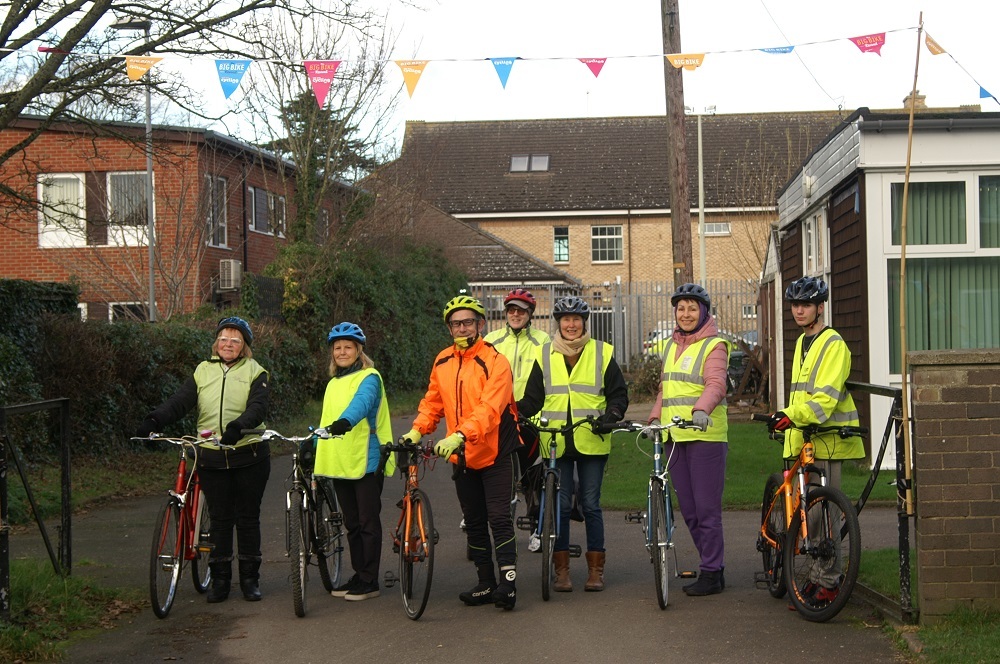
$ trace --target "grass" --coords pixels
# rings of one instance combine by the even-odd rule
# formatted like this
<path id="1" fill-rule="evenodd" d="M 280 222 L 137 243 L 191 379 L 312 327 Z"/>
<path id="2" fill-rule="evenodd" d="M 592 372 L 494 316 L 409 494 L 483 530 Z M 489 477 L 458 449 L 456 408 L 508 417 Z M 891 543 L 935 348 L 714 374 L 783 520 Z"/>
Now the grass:
<path id="1" fill-rule="evenodd" d="M 766 476 L 782 469 L 780 444 L 765 437 L 762 425 L 752 423 L 729 423 L 729 448 L 726 466 L 726 481 L 723 498 L 724 509 L 760 509 Z M 637 448 L 635 434 L 617 433 L 613 436 L 612 449 L 602 490 L 602 505 L 608 509 L 633 510 L 645 504 L 648 478 L 652 465 L 652 459 Z M 842 488 L 853 502 L 859 497 L 871 472 L 854 462 L 845 462 L 842 474 Z M 892 479 L 885 474 L 893 471 L 882 471 L 868 501 L 895 503 L 895 489 L 885 483 Z M 646 453 L 651 453 L 652 442 L 639 438 L 639 444 Z"/>
<path id="2" fill-rule="evenodd" d="M 869 550 L 863 551 L 859 573 L 858 582 L 888 598 L 898 602 L 900 595 L 899 570 L 900 570 L 899 551 L 896 547 L 887 549 Z M 917 579 L 916 554 L 914 549 L 910 549 L 910 581 L 911 595 L 915 601 L 915 595 Z"/>
<path id="3" fill-rule="evenodd" d="M 919 629 L 919 640 L 923 645 L 922 660 L 936 664 L 976 664 L 1000 661 L 1000 612 L 992 611 L 976 611 L 968 609 L 961 609 L 951 614 L 939 624 Z"/>

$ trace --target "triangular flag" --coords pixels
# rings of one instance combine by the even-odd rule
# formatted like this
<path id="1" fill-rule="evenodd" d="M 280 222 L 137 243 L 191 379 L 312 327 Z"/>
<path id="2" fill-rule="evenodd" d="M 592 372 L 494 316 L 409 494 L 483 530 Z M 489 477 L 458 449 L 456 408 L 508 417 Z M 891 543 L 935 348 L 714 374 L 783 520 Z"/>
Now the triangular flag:
<path id="1" fill-rule="evenodd" d="M 795 47 L 792 45 L 788 45 L 790 46 L 774 47 L 757 49 L 763 52 L 770 54 L 787 54 L 792 53 Z"/>
<path id="2" fill-rule="evenodd" d="M 606 62 L 607 58 L 579 58 L 580 61 L 588 67 L 595 77 L 598 77 L 602 69 Z"/>
<path id="3" fill-rule="evenodd" d="M 936 55 L 946 53 L 945 49 L 942 47 L 927 33 L 925 36 L 925 43 L 928 49 L 931 54 Z"/>
<path id="4" fill-rule="evenodd" d="M 676 68 L 684 68 L 685 70 L 692 71 L 703 64 L 705 53 L 700 54 L 670 54 L 666 55 L 669 62 Z"/>
<path id="5" fill-rule="evenodd" d="M 252 61 L 248 60 L 222 59 L 216 59 L 217 70 L 220 82 L 225 97 L 227 100 L 238 87 L 242 78 L 248 69 Z"/>
<path id="6" fill-rule="evenodd" d="M 126 66 L 128 78 L 133 81 L 137 81 L 158 62 L 163 59 L 158 57 L 126 56 Z"/>
<path id="7" fill-rule="evenodd" d="M 425 60 L 415 61 L 396 60 L 395 62 L 402 72 L 405 84 L 408 92 L 408 96 L 412 98 L 415 88 L 425 68 L 429 61 Z"/>
<path id="8" fill-rule="evenodd" d="M 505 57 L 503 58 L 490 58 L 503 87 L 505 88 L 514 63 L 519 58 L 513 57 Z"/>
<path id="9" fill-rule="evenodd" d="M 984 88 L 980 85 L 980 98 L 996 98 Z"/>
<path id="10" fill-rule="evenodd" d="M 319 107 L 323 107 L 337 69 L 342 61 L 336 60 L 306 60 L 304 64 L 308 79 L 311 85 Z"/>
<path id="11" fill-rule="evenodd" d="M 885 32 L 855 37 L 848 38 L 864 53 L 871 52 L 881 55 L 880 50 L 885 43 Z"/>

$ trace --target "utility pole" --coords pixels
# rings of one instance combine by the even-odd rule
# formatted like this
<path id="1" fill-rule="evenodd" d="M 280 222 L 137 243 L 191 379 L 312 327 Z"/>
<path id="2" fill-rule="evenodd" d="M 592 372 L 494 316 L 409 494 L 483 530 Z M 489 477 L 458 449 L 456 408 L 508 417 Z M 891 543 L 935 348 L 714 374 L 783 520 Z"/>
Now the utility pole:
<path id="1" fill-rule="evenodd" d="M 664 58 L 664 69 L 667 125 L 667 171 L 671 217 L 673 267 L 674 286 L 693 281 L 693 268 L 690 205 L 685 132 L 685 112 L 682 70 L 674 67 Z M 661 0 L 663 47 L 665 54 L 682 53 L 681 44 L 678 0 Z"/>

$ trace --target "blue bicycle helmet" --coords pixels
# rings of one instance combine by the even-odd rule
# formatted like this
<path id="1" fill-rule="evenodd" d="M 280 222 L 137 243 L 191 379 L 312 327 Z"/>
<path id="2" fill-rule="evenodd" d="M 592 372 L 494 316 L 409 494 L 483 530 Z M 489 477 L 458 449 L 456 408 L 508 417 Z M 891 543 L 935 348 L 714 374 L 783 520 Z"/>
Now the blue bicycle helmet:
<path id="1" fill-rule="evenodd" d="M 791 283 L 787 288 L 784 295 L 786 300 L 793 303 L 798 302 L 819 303 L 827 301 L 829 293 L 826 283 L 821 279 L 807 276 L 799 279 Z"/>
<path id="2" fill-rule="evenodd" d="M 221 319 L 217 325 L 216 336 L 222 330 L 226 328 L 231 328 L 240 331 L 243 337 L 245 342 L 248 346 L 252 345 L 253 339 L 253 334 L 248 322 L 242 318 L 234 316 Z"/>
<path id="3" fill-rule="evenodd" d="M 349 322 L 343 322 L 334 326 L 330 331 L 327 337 L 328 344 L 333 344 L 336 340 L 343 339 L 350 339 L 364 346 L 366 343 L 366 337 L 361 327 L 356 324 Z"/>
<path id="4" fill-rule="evenodd" d="M 552 314 L 557 320 L 563 316 L 569 314 L 575 314 L 580 315 L 586 322 L 589 318 L 590 312 L 590 308 L 587 302 L 578 296 L 567 296 L 559 299 L 555 302 L 553 309 Z"/>
<path id="5" fill-rule="evenodd" d="M 697 301 L 703 304 L 711 311 L 711 299 L 708 293 L 702 286 L 692 283 L 687 283 L 677 287 L 671 298 L 671 305 L 676 307 L 678 302 L 683 299 L 688 299 Z"/>

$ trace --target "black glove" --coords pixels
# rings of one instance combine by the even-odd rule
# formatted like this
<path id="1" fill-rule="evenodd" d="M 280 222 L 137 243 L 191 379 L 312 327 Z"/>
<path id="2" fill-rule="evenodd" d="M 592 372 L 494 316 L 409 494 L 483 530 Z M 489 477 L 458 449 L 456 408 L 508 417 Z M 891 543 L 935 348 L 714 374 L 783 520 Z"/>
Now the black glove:
<path id="1" fill-rule="evenodd" d="M 611 408 L 597 418 L 598 423 L 604 425 L 609 425 L 621 421 L 623 415 L 619 412 L 617 408 Z"/>
<path id="2" fill-rule="evenodd" d="M 243 438 L 242 427 L 238 422 L 234 421 L 227 426 L 225 431 L 222 435 L 220 441 L 222 445 L 229 446 L 234 446 Z"/>
<path id="3" fill-rule="evenodd" d="M 336 436 L 342 436 L 353 428 L 349 421 L 345 418 L 341 418 L 330 424 L 325 427 L 329 434 Z"/>
<path id="4" fill-rule="evenodd" d="M 140 438 L 148 438 L 151 433 L 155 432 L 159 432 L 160 426 L 157 420 L 151 416 L 147 416 L 138 427 L 135 432 L 135 437 Z"/>
<path id="5" fill-rule="evenodd" d="M 769 431 L 773 432 L 776 431 L 784 431 L 790 427 L 794 426 L 794 424 L 783 411 L 777 411 L 771 415 L 767 424 Z"/>

